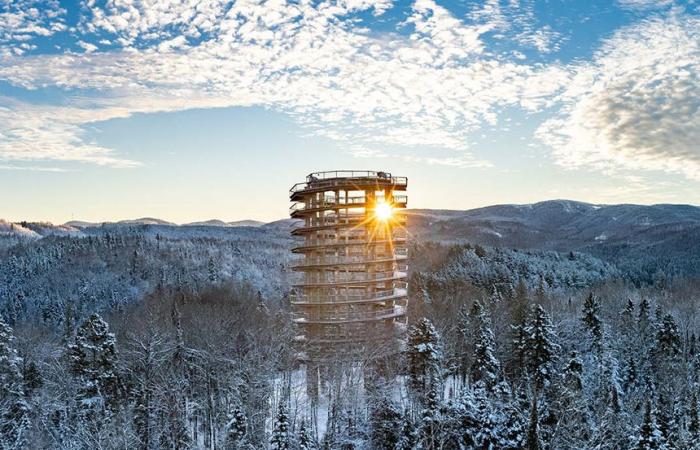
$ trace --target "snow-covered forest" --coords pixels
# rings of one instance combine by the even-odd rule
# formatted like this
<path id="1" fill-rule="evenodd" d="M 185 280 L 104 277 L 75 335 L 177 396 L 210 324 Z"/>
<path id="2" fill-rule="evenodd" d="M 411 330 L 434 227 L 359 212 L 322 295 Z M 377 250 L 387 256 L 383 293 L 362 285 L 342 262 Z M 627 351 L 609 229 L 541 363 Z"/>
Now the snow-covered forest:
<path id="1" fill-rule="evenodd" d="M 410 324 L 402 354 L 378 368 L 371 360 L 329 368 L 318 405 L 303 397 L 303 368 L 296 360 L 288 300 L 291 239 L 285 228 L 215 230 L 211 228 L 139 227 L 104 227 L 31 238 L 8 237 L 0 249 L 0 426 L 2 448 L 261 449 L 700 449 L 698 316 L 699 281 L 687 278 L 661 279 L 651 284 L 632 283 L 620 267 L 584 253 L 510 249 L 423 242 L 411 245 Z"/>

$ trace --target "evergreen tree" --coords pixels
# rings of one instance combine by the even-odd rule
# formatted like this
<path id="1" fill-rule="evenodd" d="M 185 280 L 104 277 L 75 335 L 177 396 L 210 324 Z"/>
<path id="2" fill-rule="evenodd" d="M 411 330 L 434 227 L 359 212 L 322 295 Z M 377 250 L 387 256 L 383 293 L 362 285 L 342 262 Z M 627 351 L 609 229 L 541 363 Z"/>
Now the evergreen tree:
<path id="1" fill-rule="evenodd" d="M 216 283 L 219 279 L 219 274 L 218 269 L 214 260 L 211 256 L 208 261 L 208 280 L 212 283 Z"/>
<path id="2" fill-rule="evenodd" d="M 599 352 L 602 350 L 603 330 L 603 325 L 600 316 L 600 312 L 601 308 L 600 303 L 596 296 L 591 292 L 584 301 L 581 320 L 591 339 L 591 348 Z"/>
<path id="3" fill-rule="evenodd" d="M 631 450 L 667 450 L 663 437 L 655 422 L 651 401 L 647 400 L 645 410 L 643 422 L 638 433 L 638 440 Z"/>
<path id="4" fill-rule="evenodd" d="M 551 322 L 548 315 L 540 305 L 536 305 L 532 311 L 527 325 L 525 329 L 525 356 L 528 369 L 535 382 L 535 386 L 538 391 L 549 383 L 553 376 L 554 364 L 557 358 L 558 345 L 555 343 L 556 337 Z"/>
<path id="5" fill-rule="evenodd" d="M 271 446 L 271 450 L 289 450 L 291 446 L 290 426 L 288 417 L 286 407 L 283 401 L 280 402 L 270 442 Z"/>
<path id="6" fill-rule="evenodd" d="M 656 336 L 656 347 L 655 349 L 657 354 L 670 358 L 680 355 L 682 346 L 680 334 L 674 318 L 671 314 L 666 314 L 662 319 L 659 325 Z"/>
<path id="7" fill-rule="evenodd" d="M 640 338 L 645 343 L 648 339 L 648 335 L 650 331 L 650 319 L 651 307 L 649 301 L 645 298 L 641 300 L 639 306 L 637 327 Z"/>
<path id="8" fill-rule="evenodd" d="M 657 409 L 657 424 L 660 431 L 667 446 L 671 449 L 677 448 L 677 444 L 680 440 L 678 423 L 677 422 L 673 405 L 669 400 L 667 396 L 662 393 L 658 396 Z"/>
<path id="9" fill-rule="evenodd" d="M 583 392 L 583 364 L 577 353 L 573 352 L 569 361 L 565 367 L 561 379 L 561 384 L 553 400 L 553 414 L 557 420 L 551 445 L 555 448 L 581 448 L 587 443 L 591 432 L 592 422 L 588 408 L 588 403 Z"/>
<path id="10" fill-rule="evenodd" d="M 226 436 L 227 444 L 232 448 L 236 448 L 243 443 L 247 432 L 248 421 L 244 411 L 238 406 L 233 409 L 233 410 L 228 417 L 228 422 L 226 426 L 227 431 Z"/>
<path id="11" fill-rule="evenodd" d="M 617 392 L 612 389 L 609 401 L 592 438 L 590 447 L 594 450 L 616 450 L 629 448 L 629 419 L 621 407 Z"/>
<path id="12" fill-rule="evenodd" d="M 398 441 L 401 424 L 401 414 L 394 403 L 386 396 L 381 396 L 372 402 L 370 417 L 370 438 L 373 449 L 382 450 L 393 450 Z"/>
<path id="13" fill-rule="evenodd" d="M 118 388 L 116 369 L 116 353 L 115 338 L 113 334 L 109 332 L 109 326 L 98 314 L 94 313 L 78 328 L 74 343 L 69 345 L 66 352 L 73 374 L 80 380 L 81 385 L 77 400 L 80 414 L 89 416 L 107 406 L 117 406 Z"/>
<path id="14" fill-rule="evenodd" d="M 403 417 L 400 431 L 398 439 L 396 444 L 394 448 L 396 450 L 414 450 L 416 447 L 416 437 L 415 428 L 413 422 L 411 421 L 409 411 L 404 411 Z"/>
<path id="15" fill-rule="evenodd" d="M 634 320 L 635 304 L 629 297 L 625 304 L 625 306 L 621 313 L 620 312 L 621 324 L 623 333 L 628 334 L 632 329 L 634 325 Z"/>
<path id="16" fill-rule="evenodd" d="M 424 408 L 421 412 L 419 427 L 419 436 L 420 448 L 424 450 L 439 450 L 441 416 L 439 411 L 438 396 L 435 388 L 431 388 L 427 394 Z"/>
<path id="17" fill-rule="evenodd" d="M 497 288 L 496 285 L 493 285 L 489 299 L 489 304 L 494 305 L 501 303 L 503 301 L 503 297 Z"/>
<path id="18" fill-rule="evenodd" d="M 30 408 L 24 398 L 24 381 L 20 368 L 22 361 L 14 347 L 14 336 L 12 328 L 0 319 L 0 449 L 17 449 L 24 448 L 26 444 L 26 432 L 30 424 L 29 414 Z"/>
<path id="19" fill-rule="evenodd" d="M 698 412 L 698 401 L 697 392 L 693 391 L 691 398 L 690 406 L 688 409 L 688 429 L 689 439 L 691 442 L 700 443 L 700 416 Z"/>
<path id="20" fill-rule="evenodd" d="M 581 392 L 583 388 L 582 376 L 583 372 L 583 362 L 578 356 L 577 352 L 573 350 L 569 361 L 565 367 L 563 373 L 563 382 L 566 389 L 575 392 Z"/>
<path id="21" fill-rule="evenodd" d="M 414 389 L 421 395 L 425 395 L 435 384 L 439 384 L 441 380 L 442 349 L 439 334 L 435 329 L 429 319 L 423 317 L 409 332 L 407 354 L 410 386 Z"/>
<path id="22" fill-rule="evenodd" d="M 527 439 L 526 443 L 527 447 L 527 450 L 539 450 L 543 447 L 540 441 L 539 428 L 539 424 L 538 409 L 537 400 L 535 396 L 533 396 L 530 412 L 530 422 L 527 435 Z"/>
<path id="23" fill-rule="evenodd" d="M 299 450 L 315 450 L 317 447 L 315 439 L 312 436 L 309 430 L 307 429 L 306 422 L 302 420 L 299 429 L 298 436 Z"/>
<path id="24" fill-rule="evenodd" d="M 41 374 L 35 362 L 31 360 L 24 369 L 23 373 L 25 393 L 28 395 L 30 395 L 35 391 L 43 386 L 44 382 Z"/>
<path id="25" fill-rule="evenodd" d="M 500 364 L 495 355 L 495 341 L 491 326 L 491 322 L 487 313 L 477 300 L 474 304 L 479 304 L 478 313 L 476 320 L 478 327 L 471 370 L 471 379 L 473 383 L 482 382 L 491 387 L 495 385 L 500 375 Z"/>

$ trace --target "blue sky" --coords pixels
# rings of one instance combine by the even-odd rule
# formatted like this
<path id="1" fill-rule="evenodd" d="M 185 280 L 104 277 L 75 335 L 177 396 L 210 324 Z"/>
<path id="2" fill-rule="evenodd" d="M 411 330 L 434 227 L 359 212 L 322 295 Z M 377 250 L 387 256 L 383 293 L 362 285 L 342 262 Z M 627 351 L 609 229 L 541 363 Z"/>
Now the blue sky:
<path id="1" fill-rule="evenodd" d="M 700 203 L 700 6 L 696 1 L 650 0 L 582 1 L 546 0 L 441 1 L 437 0 L 255 1 L 73 0 L 0 0 L 0 193 L 0 216 L 10 220 L 46 220 L 60 223 L 72 219 L 98 221 L 153 216 L 181 223 L 212 218 L 273 220 L 287 215 L 287 189 L 311 171 L 341 169 L 385 170 L 410 177 L 410 207 L 463 209 L 497 203 L 524 203 L 563 197 L 597 203 Z"/>

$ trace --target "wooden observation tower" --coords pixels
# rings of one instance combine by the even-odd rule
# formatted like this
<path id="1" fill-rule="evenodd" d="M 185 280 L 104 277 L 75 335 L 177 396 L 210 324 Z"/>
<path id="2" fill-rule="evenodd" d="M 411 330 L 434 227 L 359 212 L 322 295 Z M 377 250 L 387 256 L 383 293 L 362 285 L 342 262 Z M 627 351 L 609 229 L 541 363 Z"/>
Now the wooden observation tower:
<path id="1" fill-rule="evenodd" d="M 407 300 L 407 256 L 405 218 L 407 178 L 394 176 L 385 172 L 361 171 L 333 171 L 308 174 L 305 182 L 295 184 L 290 191 L 290 199 L 294 203 L 290 209 L 291 217 L 304 221 L 291 232 L 304 240 L 291 251 L 304 256 L 293 266 L 301 275 L 292 292 L 294 318 L 299 330 L 300 355 L 305 361 L 318 363 L 328 360 L 353 360 L 386 356 L 397 351 L 396 336 L 405 327 Z"/>

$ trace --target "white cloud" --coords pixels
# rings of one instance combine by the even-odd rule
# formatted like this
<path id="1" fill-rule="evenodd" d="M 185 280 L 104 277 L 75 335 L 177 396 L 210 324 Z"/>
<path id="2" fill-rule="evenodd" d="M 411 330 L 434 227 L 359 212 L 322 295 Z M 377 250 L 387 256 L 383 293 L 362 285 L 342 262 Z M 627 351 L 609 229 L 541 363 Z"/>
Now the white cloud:
<path id="1" fill-rule="evenodd" d="M 650 9 L 662 8 L 667 7 L 674 4 L 674 0 L 617 0 L 617 3 L 622 7 L 628 9 L 635 9 L 639 10 Z"/>
<path id="2" fill-rule="evenodd" d="M 643 170 L 660 170 L 681 173 L 689 177 L 700 179 L 700 67 L 700 19 L 673 15 L 665 19 L 656 18 L 618 31 L 595 56 L 592 62 L 578 67 L 571 85 L 561 97 L 564 107 L 559 116 L 545 122 L 538 130 L 537 135 L 554 149 L 554 156 L 560 164 L 571 167 L 590 166 L 609 171 L 622 169 Z"/>
<path id="3" fill-rule="evenodd" d="M 11 138 L 0 141 L 0 159 L 59 159 L 129 166 L 135 162 L 117 158 L 107 149 L 84 142 L 81 125 L 140 112 L 172 111 L 191 108 L 260 105 L 289 113 L 310 130 L 345 142 L 374 148 L 385 145 L 440 147 L 457 151 L 460 156 L 430 162 L 462 166 L 475 164 L 468 155 L 468 134 L 486 123 L 495 125 L 500 108 L 516 105 L 530 109 L 542 108 L 566 82 L 569 74 L 558 66 L 528 66 L 485 54 L 481 36 L 496 24 L 461 20 L 431 0 L 416 0 L 409 22 L 415 29 L 409 38 L 394 34 L 375 35 L 355 25 L 352 14 L 363 9 L 381 13 L 391 4 L 385 0 L 325 1 L 321 3 L 241 0 L 235 3 L 209 0 L 195 4 L 158 1 L 114 0 L 104 9 L 89 1 L 91 21 L 80 25 L 86 30 L 114 33 L 113 42 L 121 42 L 124 49 L 105 52 L 15 57 L 0 66 L 0 78 L 27 88 L 52 86 L 91 91 L 65 105 L 58 115 L 53 107 L 13 106 L 0 123 L 0 132 Z M 32 127 L 22 126 L 21 116 L 31 119 Z"/>

